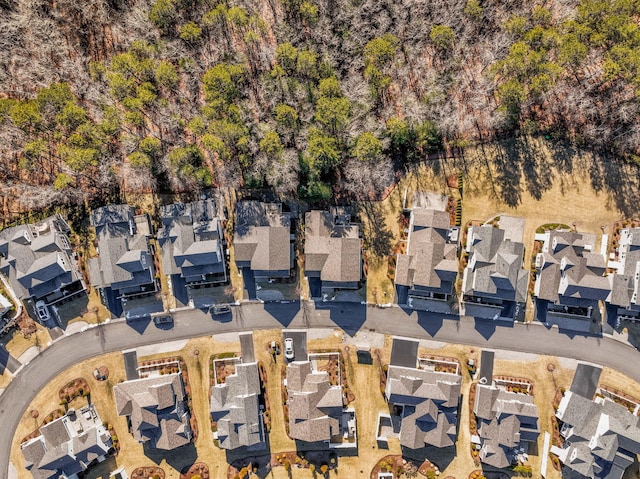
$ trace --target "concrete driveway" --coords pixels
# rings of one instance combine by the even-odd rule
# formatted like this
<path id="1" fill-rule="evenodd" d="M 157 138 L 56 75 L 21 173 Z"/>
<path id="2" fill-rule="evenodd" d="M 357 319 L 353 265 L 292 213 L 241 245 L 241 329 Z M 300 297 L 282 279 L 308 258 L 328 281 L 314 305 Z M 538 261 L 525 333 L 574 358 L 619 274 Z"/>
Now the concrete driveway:
<path id="1" fill-rule="evenodd" d="M 283 344 L 285 339 L 289 338 L 293 339 L 294 355 L 293 361 L 308 361 L 307 344 L 307 335 L 306 331 L 298 330 L 283 330 Z"/>

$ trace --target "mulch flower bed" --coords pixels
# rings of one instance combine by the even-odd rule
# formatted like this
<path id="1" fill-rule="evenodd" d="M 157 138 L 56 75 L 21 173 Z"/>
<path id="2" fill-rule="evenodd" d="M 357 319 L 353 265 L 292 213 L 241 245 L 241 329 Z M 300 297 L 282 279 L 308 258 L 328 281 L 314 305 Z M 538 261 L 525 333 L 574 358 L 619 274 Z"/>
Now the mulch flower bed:
<path id="1" fill-rule="evenodd" d="M 403 458 L 402 455 L 387 455 L 380 460 L 373 468 L 370 475 L 371 479 L 377 479 L 379 472 L 392 472 L 396 477 L 404 473 L 419 473 L 424 475 L 428 464 L 432 467 L 436 468 L 428 461 L 419 466 L 411 461 Z"/>
<path id="2" fill-rule="evenodd" d="M 158 467 L 154 466 L 147 466 L 145 467 L 139 467 L 134 470 L 131 476 L 131 479 L 165 479 L 165 474 L 164 470 Z"/>
<path id="3" fill-rule="evenodd" d="M 59 390 L 59 397 L 61 401 L 69 402 L 75 398 L 81 396 L 87 396 L 91 393 L 90 387 L 86 380 L 81 377 L 73 380 L 68 383 Z"/>
<path id="4" fill-rule="evenodd" d="M 469 474 L 468 479 L 477 479 L 481 477 L 483 477 L 483 472 L 480 470 L 474 470 Z"/>
<path id="5" fill-rule="evenodd" d="M 428 460 L 426 460 L 419 466 L 418 471 L 421 475 L 429 476 L 429 473 L 434 473 L 438 471 L 438 467 L 434 464 Z M 431 474 L 432 478 L 434 474 Z"/>
<path id="6" fill-rule="evenodd" d="M 201 479 L 209 479 L 209 469 L 206 464 L 201 462 L 197 462 L 190 467 L 186 472 L 181 473 L 180 479 L 194 479 L 194 476 L 197 476 Z"/>

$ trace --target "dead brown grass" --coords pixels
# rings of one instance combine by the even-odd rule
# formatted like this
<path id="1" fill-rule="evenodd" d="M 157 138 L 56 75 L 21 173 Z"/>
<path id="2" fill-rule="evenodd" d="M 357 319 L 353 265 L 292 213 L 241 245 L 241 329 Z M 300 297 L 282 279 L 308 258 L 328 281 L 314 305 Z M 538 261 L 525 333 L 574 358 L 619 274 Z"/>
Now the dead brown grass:
<path id="1" fill-rule="evenodd" d="M 26 410 L 14 434 L 11 456 L 11 460 L 17 470 L 19 478 L 30 479 L 31 475 L 24 467 L 24 460 L 20 451 L 19 442 L 41 424 L 36 421 L 42 421 L 50 412 L 60 408 L 58 393 L 61 388 L 70 381 L 78 377 L 85 377 L 91 388 L 91 401 L 96 407 L 98 413 L 103 421 L 113 424 L 123 449 L 131 446 L 124 418 L 117 418 L 112 390 L 113 386 L 125 378 L 121 353 L 112 353 L 87 360 L 81 364 L 75 365 L 59 375 L 42 389 Z M 91 374 L 93 370 L 101 365 L 108 366 L 111 375 L 107 381 L 96 381 Z M 87 404 L 87 398 L 78 397 L 69 403 L 69 408 L 80 408 Z M 30 415 L 34 409 L 40 414 L 36 420 Z"/>
<path id="2" fill-rule="evenodd" d="M 15 331 L 8 336 L 2 341 L 8 351 L 16 358 L 23 354 L 26 350 L 33 346 L 38 347 L 42 350 L 46 349 L 51 341 L 51 337 L 48 330 L 37 323 L 34 322 L 38 332 L 26 336 L 19 331 Z"/>
<path id="3" fill-rule="evenodd" d="M 540 470 L 544 439 L 544 431 L 552 431 L 551 419 L 554 414 L 553 401 L 557 388 L 569 389 L 574 374 L 573 370 L 561 367 L 556 358 L 545 356 L 540 356 L 526 355 L 520 360 L 507 360 L 497 359 L 494 364 L 494 375 L 502 375 L 528 379 L 533 382 L 534 400 L 538 409 L 540 434 L 538 440 L 538 456 L 530 455 L 529 464 L 532 468 L 534 477 L 540 477 Z M 546 477 L 553 479 L 560 479 L 560 473 L 553 468 L 549 459 Z M 554 371 L 550 372 L 546 367 L 553 363 Z"/>

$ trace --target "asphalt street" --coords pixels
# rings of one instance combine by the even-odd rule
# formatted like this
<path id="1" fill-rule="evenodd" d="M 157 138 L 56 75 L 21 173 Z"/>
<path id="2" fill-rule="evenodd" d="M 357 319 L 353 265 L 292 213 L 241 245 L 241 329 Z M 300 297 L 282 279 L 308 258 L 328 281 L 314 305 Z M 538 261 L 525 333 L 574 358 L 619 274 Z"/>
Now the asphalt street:
<path id="1" fill-rule="evenodd" d="M 142 321 L 131 324 L 121 321 L 101 325 L 57 340 L 29 363 L 25 364 L 0 397 L 0 478 L 7 479 L 10 449 L 15 429 L 29 404 L 42 388 L 57 375 L 72 365 L 98 355 L 163 342 L 222 333 L 279 328 L 315 328 L 338 327 L 351 336 L 360 331 L 370 331 L 422 339 L 430 339 L 473 346 L 565 357 L 587 361 L 616 369 L 640 382 L 640 369 L 635 367 L 640 353 L 630 346 L 610 338 L 579 335 L 568 335 L 540 325 L 509 324 L 498 322 L 408 310 L 395 307 L 381 308 L 354 303 L 292 303 L 245 304 L 233 308 L 233 316 L 220 322 L 200 310 L 174 312 L 174 324 L 172 328 L 162 329 L 155 327 L 152 322 Z"/>

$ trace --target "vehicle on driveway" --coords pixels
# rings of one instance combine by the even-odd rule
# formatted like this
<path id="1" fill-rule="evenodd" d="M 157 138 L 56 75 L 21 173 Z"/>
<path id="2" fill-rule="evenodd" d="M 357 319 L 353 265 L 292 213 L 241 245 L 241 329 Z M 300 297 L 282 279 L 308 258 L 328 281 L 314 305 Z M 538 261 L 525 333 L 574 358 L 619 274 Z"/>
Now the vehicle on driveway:
<path id="1" fill-rule="evenodd" d="M 294 358 L 294 354 L 293 339 L 291 338 L 286 338 L 285 341 L 284 355 L 287 360 L 293 360 Z"/>
<path id="2" fill-rule="evenodd" d="M 157 316 L 153 318 L 153 320 L 156 326 L 164 324 L 168 324 L 173 323 L 173 318 L 170 316 Z"/>
<path id="3" fill-rule="evenodd" d="M 231 311 L 231 309 L 229 305 L 225 305 L 222 304 L 218 305 L 214 305 L 211 309 L 211 314 L 214 315 L 220 315 L 228 313 L 232 312 Z"/>
<path id="4" fill-rule="evenodd" d="M 36 304 L 36 309 L 38 317 L 41 322 L 46 322 L 49 318 L 50 320 L 50 314 L 44 301 L 38 301 Z"/>

